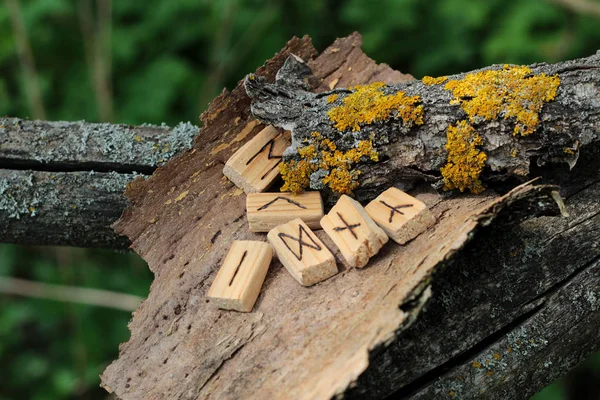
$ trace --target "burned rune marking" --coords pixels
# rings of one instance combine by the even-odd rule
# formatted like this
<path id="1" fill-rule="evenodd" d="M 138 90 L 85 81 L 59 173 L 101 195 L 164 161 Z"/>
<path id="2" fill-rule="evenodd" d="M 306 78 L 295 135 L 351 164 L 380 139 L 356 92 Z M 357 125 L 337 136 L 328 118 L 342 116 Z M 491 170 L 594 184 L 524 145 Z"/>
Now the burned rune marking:
<path id="1" fill-rule="evenodd" d="M 247 254 L 247 249 L 243 254 L 239 263 L 236 268 L 232 277 L 229 283 L 229 286 L 231 286 L 244 260 Z"/>
<path id="2" fill-rule="evenodd" d="M 340 219 L 343 223 L 346 226 L 340 227 L 336 227 L 332 230 L 337 231 L 342 231 L 348 229 L 355 239 L 358 239 L 358 237 L 354 231 L 355 228 L 361 225 L 360 223 L 349 225 L 344 218 L 339 212 L 336 212 Z"/>
<path id="3" fill-rule="evenodd" d="M 393 219 L 395 213 L 398 213 L 400 215 L 404 215 L 404 213 L 399 209 L 404 208 L 408 208 L 413 206 L 413 204 L 407 204 L 395 206 L 395 207 L 390 205 L 384 201 L 380 199 L 380 203 L 387 207 L 391 210 L 390 212 L 389 223 L 392 223 Z"/>
<path id="4" fill-rule="evenodd" d="M 277 156 L 273 155 L 273 151 L 276 138 L 272 138 L 274 139 L 269 140 L 261 149 L 246 162 L 246 165 L 248 165 L 260 154 L 267 148 L 268 145 L 269 149 L 267 157 L 268 160 L 275 159 L 281 159 L 282 155 Z M 275 165 L 279 164 L 280 160 L 279 162 Z"/>
<path id="5" fill-rule="evenodd" d="M 278 235 L 279 237 L 288 249 L 300 262 L 303 256 L 303 247 L 306 246 L 313 249 L 319 251 L 323 249 L 310 235 L 305 229 L 302 225 L 299 225 L 299 237 L 297 238 L 291 235 L 284 233 L 279 233 Z M 299 243 L 299 254 L 292 249 L 284 238 L 288 238 L 293 240 Z M 303 240 L 303 234 L 305 234 L 312 243 L 312 244 L 308 243 Z"/>
<path id="6" fill-rule="evenodd" d="M 284 200 L 291 204 L 303 209 L 307 208 L 298 202 L 283 196 L 277 196 L 276 198 L 270 201 L 259 208 L 256 210 L 259 211 L 264 210 L 274 203 L 279 200 Z"/>

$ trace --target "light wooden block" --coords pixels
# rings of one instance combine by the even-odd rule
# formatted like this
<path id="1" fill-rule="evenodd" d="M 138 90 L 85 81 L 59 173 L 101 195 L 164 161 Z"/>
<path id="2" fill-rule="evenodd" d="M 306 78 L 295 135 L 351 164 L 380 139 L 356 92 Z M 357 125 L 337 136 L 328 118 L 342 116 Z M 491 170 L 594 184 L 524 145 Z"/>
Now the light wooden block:
<path id="1" fill-rule="evenodd" d="M 256 193 L 248 194 L 246 201 L 247 215 L 250 231 L 255 232 L 266 232 L 280 225 L 288 222 L 294 219 L 299 218 L 305 222 L 307 226 L 313 229 L 320 229 L 320 219 L 324 216 L 323 204 L 320 192 L 317 191 L 313 192 L 305 192 L 298 195 L 294 195 L 290 193 Z"/>
<path id="2" fill-rule="evenodd" d="M 265 191 L 274 181 L 279 176 L 279 170 L 278 166 L 282 159 L 282 155 L 285 149 L 290 145 L 289 132 L 280 133 L 277 129 L 272 126 L 267 126 L 254 137 L 231 156 L 224 167 L 223 172 L 225 176 L 246 193 L 257 193 Z"/>
<path id="3" fill-rule="evenodd" d="M 208 292 L 208 296 L 219 308 L 244 312 L 250 312 L 254 305 L 259 294 L 268 270 L 272 257 L 272 248 L 268 243 L 257 241 L 235 241 L 227 255 L 215 279 Z"/>
<path id="4" fill-rule="evenodd" d="M 375 199 L 368 204 L 365 209 L 371 217 L 387 234 L 391 239 L 400 244 L 404 244 L 417 236 L 426 230 L 435 223 L 435 218 L 424 203 L 400 190 L 392 187 L 383 192 Z"/>
<path id="5" fill-rule="evenodd" d="M 385 233 L 369 216 L 363 207 L 358 202 L 347 196 L 343 195 L 329 213 L 321 219 L 321 226 L 331 238 L 339 249 L 349 265 L 361 268 L 365 266 L 371 257 L 378 253 L 381 248 L 389 239 Z"/>
<path id="6" fill-rule="evenodd" d="M 305 286 L 310 286 L 326 279 L 334 275 L 338 272 L 336 261 L 333 255 L 310 228 L 299 218 L 297 218 L 285 224 L 280 225 L 268 232 L 267 237 L 282 264 L 295 279 L 301 284 Z"/>

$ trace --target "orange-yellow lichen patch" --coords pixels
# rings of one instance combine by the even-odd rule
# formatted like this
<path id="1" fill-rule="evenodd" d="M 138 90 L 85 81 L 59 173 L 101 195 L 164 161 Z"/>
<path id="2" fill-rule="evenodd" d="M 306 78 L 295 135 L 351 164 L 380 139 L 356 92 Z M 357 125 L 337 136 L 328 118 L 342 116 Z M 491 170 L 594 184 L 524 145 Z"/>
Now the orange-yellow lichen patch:
<path id="1" fill-rule="evenodd" d="M 330 104 L 336 101 L 338 97 L 338 94 L 332 94 L 327 97 L 327 102 Z"/>
<path id="2" fill-rule="evenodd" d="M 517 67 L 511 67 L 506 65 L 503 69 L 482 71 L 468 74 L 461 80 L 451 80 L 446 83 L 445 88 L 453 93 L 454 98 L 450 104 L 459 104 L 468 115 L 471 122 L 477 122 L 477 117 L 491 120 L 501 117 L 505 119 L 514 118 L 516 123 L 514 130 L 514 134 L 528 135 L 534 132 L 539 123 L 539 113 L 545 103 L 555 99 L 560 82 L 558 75 L 549 76 L 544 73 L 533 76 L 531 69 L 525 66 Z"/>
<path id="3" fill-rule="evenodd" d="M 379 153 L 374 149 L 372 139 L 360 141 L 356 147 L 345 151 L 339 150 L 334 142 L 324 138 L 317 132 L 313 132 L 308 144 L 298 149 L 299 161 L 293 160 L 280 164 L 280 170 L 284 184 L 280 190 L 299 193 L 310 186 L 310 174 L 319 170 L 323 170 L 325 174 L 321 181 L 324 186 L 329 187 L 334 193 L 346 194 L 350 193 L 359 186 L 358 178 L 361 172 L 351 168 L 364 158 L 375 162 L 379 161 Z"/>
<path id="4" fill-rule="evenodd" d="M 344 131 L 349 129 L 353 131 L 360 131 L 362 124 L 370 124 L 387 120 L 394 115 L 402 120 L 404 124 L 412 125 L 413 124 L 419 125 L 423 124 L 423 106 L 418 104 L 421 100 L 419 96 L 407 96 L 404 91 L 388 95 L 384 94 L 382 88 L 386 85 L 381 82 L 377 82 L 367 85 L 359 85 L 351 88 L 352 93 L 343 98 L 343 104 L 328 111 L 328 115 L 334 123 L 335 128 L 340 131 Z"/>
<path id="5" fill-rule="evenodd" d="M 309 186 L 310 182 L 310 176 L 316 169 L 315 167 L 305 160 L 296 161 L 292 160 L 287 162 L 281 162 L 279 168 L 284 184 L 281 189 L 281 191 L 299 193 Z"/>
<path id="6" fill-rule="evenodd" d="M 447 158 L 447 164 L 440 169 L 445 184 L 444 189 L 447 190 L 459 189 L 461 192 L 467 189 L 474 193 L 480 193 L 485 190 L 479 177 L 487 158 L 486 154 L 476 147 L 483 145 L 483 140 L 473 127 L 463 120 L 458 122 L 455 126 L 449 126 L 447 132 L 447 139 L 446 148 L 448 153 Z"/>
<path id="7" fill-rule="evenodd" d="M 428 85 L 433 85 L 440 84 L 446 81 L 447 80 L 447 76 L 435 77 L 428 76 L 424 76 L 422 79 L 423 84 Z"/>
<path id="8" fill-rule="evenodd" d="M 351 192 L 359 186 L 358 177 L 361 173 L 359 170 L 355 170 L 351 171 L 346 168 L 335 168 L 330 171 L 328 175 L 323 178 L 323 183 L 328 186 L 329 186 L 332 191 L 338 193 L 346 194 Z"/>

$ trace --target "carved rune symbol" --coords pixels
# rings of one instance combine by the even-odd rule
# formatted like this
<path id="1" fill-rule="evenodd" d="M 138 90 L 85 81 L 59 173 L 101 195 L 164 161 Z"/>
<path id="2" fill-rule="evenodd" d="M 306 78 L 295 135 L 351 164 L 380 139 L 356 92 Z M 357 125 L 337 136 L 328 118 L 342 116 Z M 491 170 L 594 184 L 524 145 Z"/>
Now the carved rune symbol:
<path id="1" fill-rule="evenodd" d="M 361 225 L 360 223 L 349 225 L 342 215 L 338 212 L 336 212 L 340 219 L 343 223 L 346 226 L 340 227 L 336 227 L 332 230 L 337 231 L 342 231 L 348 229 L 355 239 L 358 239 L 358 237 L 354 231 L 355 228 Z"/>
<path id="2" fill-rule="evenodd" d="M 295 205 L 299 208 L 305 209 L 307 208 L 298 202 L 283 196 L 277 196 L 276 198 L 270 201 L 259 208 L 256 210 L 259 211 L 264 210 L 274 203 L 279 200 L 284 200 L 291 204 Z"/>
<path id="3" fill-rule="evenodd" d="M 279 237 L 288 249 L 300 262 L 303 256 L 303 247 L 306 246 L 313 249 L 319 251 L 323 249 L 310 235 L 305 229 L 302 225 L 299 225 L 299 234 L 298 238 L 288 234 L 284 233 L 279 233 L 278 235 Z M 299 243 L 299 253 L 295 252 L 284 238 L 288 238 Z M 304 242 L 303 237 L 304 233 L 312 243 Z"/>
<path id="4" fill-rule="evenodd" d="M 248 165 L 260 154 L 268 147 L 268 151 L 267 158 L 268 160 L 275 159 L 280 159 L 277 163 L 261 176 L 261 180 L 265 178 L 272 170 L 278 166 L 282 159 L 282 155 L 276 156 L 278 155 L 273 155 L 273 150 L 275 143 L 275 137 L 266 143 L 261 149 L 246 162 L 246 165 Z"/>
<path id="5" fill-rule="evenodd" d="M 387 207 L 391 209 L 390 213 L 389 222 L 390 224 L 393 220 L 394 214 L 397 213 L 400 215 L 404 215 L 404 213 L 399 209 L 404 208 L 409 208 L 413 206 L 413 204 L 407 204 L 395 206 L 395 207 L 390 205 L 384 201 L 380 199 L 380 203 Z"/>
<path id="6" fill-rule="evenodd" d="M 232 277 L 229 283 L 229 286 L 231 286 L 244 260 L 247 254 L 247 249 L 243 254 L 239 263 L 236 268 Z"/>

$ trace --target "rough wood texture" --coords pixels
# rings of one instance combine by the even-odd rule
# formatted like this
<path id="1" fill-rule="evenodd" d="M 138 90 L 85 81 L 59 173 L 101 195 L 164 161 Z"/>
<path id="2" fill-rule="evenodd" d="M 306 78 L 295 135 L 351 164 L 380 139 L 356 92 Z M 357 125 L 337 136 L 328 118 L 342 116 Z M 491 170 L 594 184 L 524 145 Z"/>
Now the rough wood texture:
<path id="1" fill-rule="evenodd" d="M 220 176 L 226 158 L 262 128 L 250 127 L 249 100 L 238 86 L 232 93 L 224 92 L 203 116 L 204 128 L 196 141 L 195 148 L 164 166 L 148 181 L 137 179 L 127 192 L 134 203 L 117 227 L 131 238 L 135 249 L 146 258 L 156 277 L 149 297 L 133 315 L 131 340 L 120 347 L 120 358 L 103 373 L 103 385 L 123 398 L 213 398 L 259 397 L 264 393 L 289 397 L 328 397 L 334 391 L 347 398 L 378 398 L 397 390 L 400 396 L 471 398 L 526 398 L 567 371 L 592 352 L 599 349 L 599 243 L 600 149 L 593 145 L 582 149 L 578 163 L 572 171 L 565 165 L 532 166 L 531 176 L 545 175 L 544 182 L 560 184 L 570 217 L 521 220 L 542 213 L 556 213 L 551 187 L 521 188 L 499 201 L 492 189 L 480 196 L 461 196 L 445 200 L 423 186 L 416 196 L 427 204 L 441 223 L 432 236 L 422 235 L 405 247 L 387 246 L 365 270 L 347 269 L 340 260 L 341 273 L 309 289 L 301 287 L 279 266 L 274 264 L 253 312 L 242 316 L 212 309 L 203 299 L 233 239 L 264 239 L 264 235 L 248 233 L 244 215 L 244 196 Z M 108 233 L 107 225 L 125 205 L 126 199 L 110 189 L 91 194 L 105 199 L 97 202 L 88 197 L 94 182 L 121 191 L 129 177 L 113 178 L 115 174 L 80 172 L 67 177 L 77 179 L 62 192 L 49 192 L 54 184 L 50 175 L 59 176 L 67 172 L 3 170 L 1 204 L 2 241 L 50 244 L 45 239 L 79 245 L 124 246 Z M 359 35 L 339 40 L 318 58 L 308 39 L 293 39 L 284 51 L 257 72 L 272 80 L 290 51 L 309 61 L 321 90 L 338 87 L 383 80 L 394 83 L 407 77 L 370 61 L 360 50 Z M 34 193 L 29 181 L 40 187 L 41 198 L 57 196 L 44 215 L 28 216 L 32 198 L 20 195 Z M 81 201 L 75 209 L 69 208 L 67 194 Z M 83 230 L 95 220 L 100 233 Z M 583 109 L 598 100 L 591 91 Z M 51 218 L 69 212 L 68 222 Z M 295 384 L 311 377 L 310 388 Z M 61 233 L 67 224 L 74 224 L 68 236 Z M 319 233 L 327 246 L 333 245 L 323 233 Z M 485 206 L 481 213 L 471 216 L 478 206 Z M 191 261 L 203 264 L 201 268 L 191 268 Z M 415 317 L 427 302 L 426 311 Z M 109 209 L 112 217 L 102 217 Z"/>
<path id="2" fill-rule="evenodd" d="M 180 123 L 175 127 L 148 125 L 137 126 L 100 123 L 77 122 L 26 120 L 15 118 L 0 118 L 0 168 L 11 169 L 31 169 L 57 171 L 84 170 L 102 172 L 115 171 L 119 172 L 151 174 L 156 168 L 184 149 L 190 148 L 200 128 L 189 123 Z"/>
<path id="3" fill-rule="evenodd" d="M 39 245 L 62 245 L 126 249 L 129 244 L 128 239 L 115 233 L 109 226 L 117 220 L 128 203 L 123 193 L 128 182 L 137 176 L 133 174 L 76 172 L 57 172 L 8 170 L 0 169 L 0 242 Z"/>
<path id="4" fill-rule="evenodd" d="M 595 258 L 599 249 L 590 243 L 597 220 L 580 220 L 572 206 L 590 207 L 581 198 L 598 178 L 598 165 L 593 156 L 579 163 L 571 173 L 561 167 L 544 170 L 559 183 L 566 185 L 572 219 L 539 219 L 519 224 L 522 219 L 557 212 L 554 187 L 521 187 L 500 199 L 491 189 L 479 196 L 461 196 L 444 200 L 423 186 L 416 196 L 427 204 L 439 221 L 430 235 L 421 235 L 406 246 L 386 246 L 367 269 L 347 269 L 336 252 L 341 273 L 309 289 L 301 287 L 276 263 L 265 280 L 265 287 L 251 314 L 240 315 L 211 309 L 202 299 L 231 240 L 264 238 L 248 231 L 244 218 L 244 200 L 230 183 L 220 179 L 223 162 L 241 143 L 232 141 L 251 119 L 240 84 L 232 93 L 223 93 L 203 116 L 204 127 L 196 145 L 203 152 L 192 150 L 164 167 L 148 180 L 131 186 L 128 195 L 133 203 L 116 227 L 130 238 L 156 275 L 149 298 L 135 314 L 130 326 L 132 338 L 120 347 L 120 357 L 102 374 L 103 386 L 123 398 L 327 398 L 334 395 L 377 398 L 400 388 L 406 394 L 429 390 L 445 372 L 471 364 L 458 354 L 476 355 L 492 348 L 495 338 L 534 320 L 519 318 L 532 300 L 567 280 L 570 272 L 544 266 L 531 267 L 531 258 L 544 257 L 550 262 L 558 251 L 564 261 L 574 244 Z M 310 64 L 314 71 L 328 71 L 316 78 L 327 89 L 336 73 L 342 74 L 348 85 L 383 79 L 371 60 L 349 71 L 355 60 L 365 60 L 358 47 L 359 35 L 338 41 Z M 599 346 L 588 333 L 599 328 L 597 319 L 588 318 L 586 328 L 578 337 L 577 351 L 538 346 L 558 374 Z M 538 243 L 549 242 L 543 247 L 528 248 L 529 237 L 512 235 L 510 240 L 522 240 L 520 256 L 511 257 L 496 227 L 523 227 L 530 223 L 557 227 L 552 233 L 540 235 Z M 513 392 L 538 390 L 556 375 L 536 373 L 535 382 L 525 378 L 538 369 L 538 364 L 525 362 L 507 365 Z M 315 53 L 306 38 L 289 42 L 285 49 L 256 73 L 272 81 L 290 51 L 308 61 Z M 506 384 L 500 380 L 481 389 L 497 397 Z M 410 330 L 405 330 L 430 298 L 428 310 Z M 462 274 L 451 272 L 466 259 L 473 265 Z M 480 262 L 501 252 L 493 269 Z M 570 321 L 556 319 L 551 325 L 568 330 Z M 597 292 L 597 287 L 583 282 L 581 290 Z M 549 320 L 538 319 L 539 329 L 551 326 Z M 332 246 L 324 232 L 316 232 L 326 245 Z M 190 268 L 200 260 L 204 268 Z M 513 291 L 511 278 L 520 283 Z M 332 59 L 339 61 L 335 67 L 328 67 Z M 234 116 L 241 115 L 237 125 L 233 125 Z M 587 256 L 570 262 L 586 262 Z M 440 323 L 451 329 L 438 330 Z M 581 235 L 569 235 L 581 228 Z M 496 251 L 489 255 L 477 250 Z"/>
<path id="5" fill-rule="evenodd" d="M 370 359 L 370 367 L 358 381 L 358 386 L 347 393 L 348 398 L 381 398 L 397 389 L 400 397 L 433 398 L 506 398 L 525 399 L 566 373 L 591 353 L 600 350 L 600 343 L 597 333 L 600 328 L 600 287 L 598 283 L 600 268 L 600 204 L 600 163 L 597 149 L 585 155 L 571 174 L 566 166 L 545 172 L 545 178 L 562 186 L 569 218 L 542 218 L 529 220 L 516 225 L 502 224 L 486 228 L 444 269 L 433 277 L 433 296 L 424 313 L 388 347 L 375 348 Z"/>
<path id="6" fill-rule="evenodd" d="M 300 67 L 296 58 L 290 58 L 273 84 L 251 74 L 245 79 L 246 90 L 253 99 L 252 108 L 253 116 L 266 123 L 292 131 L 292 145 L 284 154 L 284 161 L 291 163 L 289 169 L 298 171 L 299 176 L 310 175 L 310 181 L 291 177 L 310 189 L 340 194 L 352 189 L 359 200 L 370 200 L 391 185 L 401 184 L 409 188 L 424 180 L 434 183 L 436 187 L 452 187 L 451 172 L 443 176 L 442 167 L 447 166 L 449 145 L 458 153 L 469 147 L 469 143 L 449 142 L 447 138 L 450 127 L 458 127 L 457 139 L 468 141 L 465 129 L 482 138 L 481 144 L 473 145 L 473 151 L 485 156 L 485 168 L 478 172 L 465 158 L 454 179 L 463 181 L 466 175 L 491 183 L 509 179 L 527 180 L 532 164 L 542 165 L 552 162 L 564 162 L 574 167 L 582 149 L 600 140 L 600 52 L 590 57 L 554 64 L 537 64 L 524 68 L 496 65 L 477 71 L 444 77 L 441 84 L 430 84 L 419 81 L 360 89 L 341 88 L 314 93 L 292 84 Z M 356 189 L 343 182 L 343 190 L 326 183 L 336 169 L 330 164 L 307 172 L 301 161 L 319 165 L 326 157 L 308 156 L 299 152 L 310 143 L 318 148 L 323 139 L 330 140 L 343 152 L 355 149 L 360 141 L 370 141 L 378 155 L 376 160 L 363 157 L 349 172 L 361 171 L 355 181 L 361 185 Z M 471 77 L 482 85 L 489 79 L 489 90 L 477 96 L 478 91 L 465 89 Z M 462 189 L 481 190 L 481 183 L 457 186 Z M 444 82 L 452 82 L 467 94 L 444 87 Z M 539 101 L 540 113 L 527 111 Z M 475 76 L 486 72 L 499 74 L 494 77 Z M 515 91 L 520 94 L 515 99 L 504 95 Z M 466 107 L 472 99 L 474 103 L 469 114 Z M 303 76 L 311 73 L 308 67 L 304 66 Z M 551 100 L 545 103 L 540 99 L 547 95 Z M 380 95 L 379 102 L 370 101 Z M 532 95 L 537 88 L 542 92 Z"/>
<path id="7" fill-rule="evenodd" d="M 156 167 L 191 146 L 198 128 L 190 124 L 180 124 L 175 127 L 145 125 L 140 127 L 80 122 L 55 122 L 22 120 L 15 118 L 0 118 L 0 242 L 45 245 L 63 245 L 125 249 L 130 245 L 128 239 L 115 233 L 110 226 L 117 220 L 128 203 L 123 193 L 128 182 L 136 177 L 144 177 L 143 173 L 152 173 Z"/>

